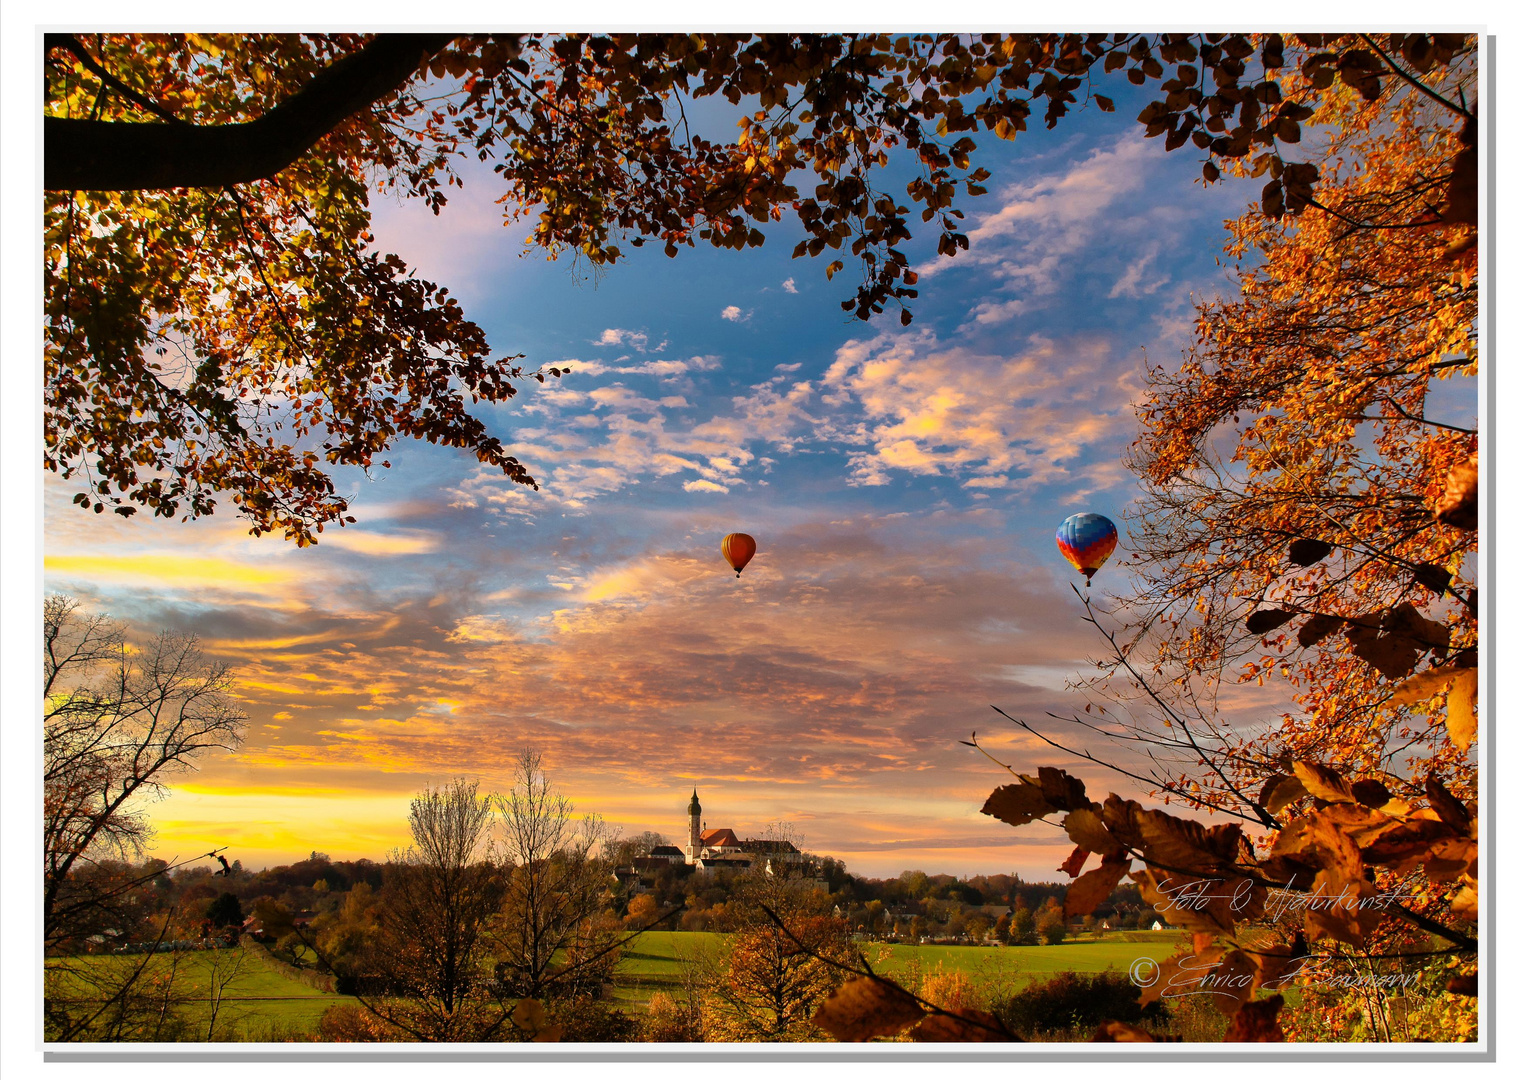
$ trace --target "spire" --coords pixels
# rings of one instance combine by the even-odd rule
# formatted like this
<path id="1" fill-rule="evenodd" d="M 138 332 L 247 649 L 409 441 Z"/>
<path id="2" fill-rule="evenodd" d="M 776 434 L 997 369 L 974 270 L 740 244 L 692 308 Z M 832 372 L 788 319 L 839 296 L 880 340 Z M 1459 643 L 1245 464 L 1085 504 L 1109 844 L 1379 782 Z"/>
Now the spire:
<path id="1" fill-rule="evenodd" d="M 700 803 L 698 797 L 698 789 L 692 789 L 692 797 L 689 803 L 688 810 L 691 815 L 698 815 L 701 811 Z"/>

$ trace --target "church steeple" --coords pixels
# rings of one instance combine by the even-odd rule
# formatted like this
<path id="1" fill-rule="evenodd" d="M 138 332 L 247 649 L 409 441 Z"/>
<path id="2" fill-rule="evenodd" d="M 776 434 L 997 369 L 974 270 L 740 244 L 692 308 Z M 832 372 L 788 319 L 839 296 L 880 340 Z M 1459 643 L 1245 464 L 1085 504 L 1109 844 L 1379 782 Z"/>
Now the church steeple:
<path id="1" fill-rule="evenodd" d="M 701 807 L 698 797 L 698 789 L 692 789 L 692 797 L 688 805 L 689 831 L 688 843 L 686 851 L 686 862 L 693 864 L 699 856 L 702 848 L 701 841 Z"/>

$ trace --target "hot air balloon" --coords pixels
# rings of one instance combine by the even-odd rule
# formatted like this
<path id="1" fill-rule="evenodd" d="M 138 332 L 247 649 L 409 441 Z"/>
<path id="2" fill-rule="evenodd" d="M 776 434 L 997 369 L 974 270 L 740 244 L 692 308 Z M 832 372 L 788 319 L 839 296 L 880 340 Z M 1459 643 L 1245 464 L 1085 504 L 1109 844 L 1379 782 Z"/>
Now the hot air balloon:
<path id="1" fill-rule="evenodd" d="M 1109 518 L 1095 513 L 1079 513 L 1068 518 L 1061 524 L 1056 535 L 1056 543 L 1063 556 L 1087 577 L 1089 588 L 1093 575 L 1109 558 L 1117 543 L 1117 528 Z"/>
<path id="2" fill-rule="evenodd" d="M 740 578 L 742 569 L 746 566 L 756 552 L 757 548 L 754 538 L 745 533 L 728 533 L 721 542 L 721 550 L 724 557 Z"/>

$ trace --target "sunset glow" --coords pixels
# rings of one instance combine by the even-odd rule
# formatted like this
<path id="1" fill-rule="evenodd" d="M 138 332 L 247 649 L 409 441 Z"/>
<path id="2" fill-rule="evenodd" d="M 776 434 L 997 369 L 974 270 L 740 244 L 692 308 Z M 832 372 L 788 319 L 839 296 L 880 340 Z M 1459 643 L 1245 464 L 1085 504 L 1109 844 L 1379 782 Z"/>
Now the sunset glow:
<path id="1" fill-rule="evenodd" d="M 1089 113 L 1063 134 L 1038 132 L 1000 149 L 990 194 L 974 203 L 968 253 L 927 263 L 915 323 L 844 321 L 838 288 L 780 238 L 749 254 L 688 251 L 675 261 L 642 252 L 597 281 L 570 281 L 567 265 L 517 258 L 525 225 L 504 226 L 489 175 L 474 173 L 437 222 L 421 206 L 378 205 L 377 242 L 452 289 L 498 349 L 570 371 L 483 415 L 541 482 L 539 492 L 515 485 L 454 450 L 409 442 L 370 476 L 340 474 L 358 524 L 324 532 L 315 548 L 248 536 L 228 505 L 197 523 L 82 514 L 49 478 L 46 583 L 142 630 L 186 629 L 234 671 L 249 729 L 238 753 L 208 758 L 150 810 L 164 856 L 224 844 L 250 868 L 306 857 L 310 850 L 379 860 L 404 841 L 407 799 L 421 787 L 463 774 L 502 787 L 516 753 L 534 746 L 577 806 L 623 827 L 680 836 L 688 791 L 698 787 L 712 821 L 751 836 L 782 820 L 856 872 L 1012 872 L 1051 879 L 1068 846 L 1045 831 L 1015 832 L 978 812 L 1004 772 L 962 743 L 974 730 L 997 759 L 1030 766 L 1063 762 L 988 707 L 1035 719 L 1082 706 L 1066 685 L 1099 651 L 1069 586 L 1082 580 L 1055 552 L 1056 524 L 1081 509 L 1119 516 L 1135 495 L 1120 456 L 1134 437 L 1143 363 L 1175 363 L 1190 327 L 1193 299 L 1222 289 L 1220 224 L 1256 195 L 1250 186 L 1195 187 L 1197 166 Z M 752 533 L 759 550 L 740 578 L 725 565 L 717 545 L 731 531 Z M 1128 586 L 1127 537 L 1092 592 Z"/>

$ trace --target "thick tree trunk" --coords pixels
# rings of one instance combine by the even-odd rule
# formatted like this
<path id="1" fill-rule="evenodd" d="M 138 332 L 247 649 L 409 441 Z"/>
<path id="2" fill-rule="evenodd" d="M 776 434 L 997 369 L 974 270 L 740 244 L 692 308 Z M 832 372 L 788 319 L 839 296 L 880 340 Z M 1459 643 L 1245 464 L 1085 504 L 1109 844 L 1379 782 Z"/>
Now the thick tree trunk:
<path id="1" fill-rule="evenodd" d="M 48 190 L 125 190 L 228 186 L 272 176 L 293 162 L 325 134 L 352 115 L 398 89 L 434 54 L 450 41 L 453 35 L 383 34 L 357 52 L 337 60 L 315 76 L 306 87 L 251 123 L 210 126 L 174 123 L 110 122 L 44 117 L 44 187 Z"/>

